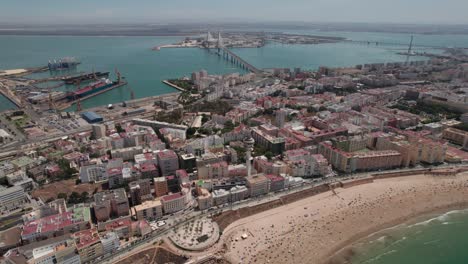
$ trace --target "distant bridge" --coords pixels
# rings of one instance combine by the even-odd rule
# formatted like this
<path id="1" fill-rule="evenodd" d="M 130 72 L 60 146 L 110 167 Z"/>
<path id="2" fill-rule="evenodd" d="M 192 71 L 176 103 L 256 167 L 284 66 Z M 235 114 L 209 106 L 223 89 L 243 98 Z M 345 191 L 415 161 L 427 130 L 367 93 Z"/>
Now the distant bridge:
<path id="1" fill-rule="evenodd" d="M 218 33 L 218 37 L 217 39 L 213 38 L 209 32 L 208 32 L 206 40 L 206 43 L 205 48 L 209 49 L 213 48 L 217 50 L 216 54 L 221 57 L 227 61 L 232 63 L 236 65 L 245 70 L 255 73 L 262 73 L 263 71 L 262 70 L 257 68 L 243 59 L 227 48 L 225 47 L 220 33 Z"/>
<path id="2" fill-rule="evenodd" d="M 246 61 L 225 47 L 219 47 L 217 53 L 218 56 L 222 56 L 225 60 L 229 61 L 234 64 L 245 70 L 247 70 L 254 73 L 261 73 L 262 71 Z"/>
<path id="3" fill-rule="evenodd" d="M 356 40 L 345 40 L 342 42 L 346 43 L 350 43 L 366 45 L 381 46 L 395 46 L 408 47 L 409 43 L 396 42 L 376 41 Z M 452 47 L 436 45 L 413 44 L 412 46 L 421 48 L 442 49 L 455 48 L 460 49 L 468 49 L 468 47 Z"/>

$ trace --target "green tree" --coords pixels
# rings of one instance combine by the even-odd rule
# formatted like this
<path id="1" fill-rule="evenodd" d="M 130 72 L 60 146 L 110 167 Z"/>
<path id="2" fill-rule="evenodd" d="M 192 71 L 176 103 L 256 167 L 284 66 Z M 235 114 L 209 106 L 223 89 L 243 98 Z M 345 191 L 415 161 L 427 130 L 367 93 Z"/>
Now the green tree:
<path id="1" fill-rule="evenodd" d="M 66 202 L 67 198 L 67 194 L 65 193 L 59 193 L 57 196 L 58 199 L 64 199 Z"/>
<path id="2" fill-rule="evenodd" d="M 209 122 L 209 118 L 206 114 L 202 114 L 202 122 L 203 124 L 207 122 L 208 120 Z"/>
<path id="3" fill-rule="evenodd" d="M 121 124 L 116 124 L 115 127 L 118 133 L 122 133 L 126 131 L 122 128 Z"/>
<path id="4" fill-rule="evenodd" d="M 235 125 L 231 120 L 227 120 L 229 121 L 225 122 L 224 127 L 221 132 L 224 134 L 225 133 L 231 132 L 235 127 Z"/>
<path id="5" fill-rule="evenodd" d="M 68 199 L 68 203 L 72 204 L 76 204 L 81 202 L 81 196 L 80 194 L 76 192 L 72 192 L 69 197 Z"/>
<path id="6" fill-rule="evenodd" d="M 58 162 L 57 163 L 60 168 L 62 172 L 61 173 L 58 177 L 60 179 L 70 179 L 75 174 L 78 172 L 75 168 L 71 168 L 70 165 L 70 164 L 67 160 L 62 158 L 63 159 L 58 160 Z"/>
<path id="7" fill-rule="evenodd" d="M 89 198 L 89 193 L 85 191 L 86 192 L 81 193 L 81 202 L 87 202 L 87 201 Z"/>
<path id="8" fill-rule="evenodd" d="M 196 129 L 192 127 L 190 127 L 189 129 L 188 127 L 186 134 L 187 132 L 187 138 L 192 138 L 196 131 Z"/>

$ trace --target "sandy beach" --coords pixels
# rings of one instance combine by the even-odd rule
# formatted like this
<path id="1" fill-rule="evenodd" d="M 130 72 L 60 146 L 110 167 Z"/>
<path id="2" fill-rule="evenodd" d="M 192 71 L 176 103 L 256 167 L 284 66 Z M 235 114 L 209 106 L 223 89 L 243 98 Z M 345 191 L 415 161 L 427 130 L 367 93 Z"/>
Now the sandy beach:
<path id="1" fill-rule="evenodd" d="M 353 252 L 348 246 L 360 239 L 385 228 L 391 227 L 428 213 L 468 207 L 468 173 L 462 173 L 455 176 L 439 176 L 419 175 L 375 180 L 374 182 L 344 189 L 336 189 L 336 195 L 330 191 L 283 206 L 241 219 L 233 223 L 226 228 L 217 248 L 222 248 L 218 253 L 232 263 L 344 263 L 346 259 Z M 242 239 L 241 234 L 248 234 L 248 239 Z"/>

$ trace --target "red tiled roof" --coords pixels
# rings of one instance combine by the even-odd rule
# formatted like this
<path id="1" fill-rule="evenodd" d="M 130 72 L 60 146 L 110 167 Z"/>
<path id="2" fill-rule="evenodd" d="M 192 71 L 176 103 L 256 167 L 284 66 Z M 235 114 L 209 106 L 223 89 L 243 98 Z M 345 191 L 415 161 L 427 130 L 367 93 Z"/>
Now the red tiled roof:
<path id="1" fill-rule="evenodd" d="M 122 168 L 118 167 L 120 168 L 111 168 L 107 170 L 108 174 L 108 176 L 122 174 Z"/>
<path id="2" fill-rule="evenodd" d="M 94 228 L 77 232 L 73 234 L 77 248 L 80 249 L 93 244 L 99 241 L 100 241 L 100 239 L 96 229 Z"/>
<path id="3" fill-rule="evenodd" d="M 276 175 L 269 174 L 264 176 L 270 180 L 270 181 L 275 182 L 284 181 L 284 178 L 280 176 Z"/>
<path id="4" fill-rule="evenodd" d="M 174 194 L 166 195 L 161 197 L 161 200 L 166 201 L 166 202 L 174 200 L 182 197 L 182 194 L 180 193 L 176 193 Z"/>
<path id="5" fill-rule="evenodd" d="M 67 226 L 75 224 L 73 220 L 73 216 L 72 212 L 65 212 L 65 213 L 53 215 L 45 217 L 32 221 L 25 223 L 23 227 L 22 235 L 29 235 L 35 233 L 44 233 L 52 231 L 57 231 L 62 229 Z"/>
<path id="6" fill-rule="evenodd" d="M 105 226 L 106 230 L 112 230 L 120 227 L 127 226 L 131 226 L 131 220 L 129 219 L 124 219 L 116 221 L 110 223 Z"/>
<path id="7" fill-rule="evenodd" d="M 158 169 L 157 168 L 156 165 L 155 165 L 151 163 L 144 163 L 140 165 L 140 168 L 142 172 L 154 171 Z"/>

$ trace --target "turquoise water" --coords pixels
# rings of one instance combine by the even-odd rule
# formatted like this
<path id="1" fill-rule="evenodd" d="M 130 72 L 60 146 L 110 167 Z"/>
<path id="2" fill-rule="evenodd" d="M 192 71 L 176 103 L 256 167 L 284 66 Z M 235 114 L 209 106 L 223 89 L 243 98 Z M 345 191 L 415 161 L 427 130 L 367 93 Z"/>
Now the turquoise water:
<path id="1" fill-rule="evenodd" d="M 464 264 L 468 263 L 468 210 L 462 210 L 460 211 L 453 211 L 437 216 L 433 216 L 429 219 L 413 224 L 405 224 L 380 232 L 372 239 L 356 246 L 357 253 L 351 261 L 352 264 L 423 264 Z"/>
<path id="2" fill-rule="evenodd" d="M 337 67 L 352 66 L 359 64 L 370 63 L 391 62 L 406 61 L 406 56 L 397 55 L 395 50 L 372 46 L 351 44 L 352 43 L 338 43 L 314 45 L 285 45 L 277 43 L 271 43 L 263 48 L 253 49 L 244 49 L 246 48 L 233 49 L 234 52 L 254 65 L 259 68 L 284 67 L 290 68 L 299 67 L 314 70 L 321 66 Z M 416 56 L 411 58 L 416 61 Z M 420 56 L 417 60 L 423 60 Z"/>
<path id="3" fill-rule="evenodd" d="M 77 57 L 83 63 L 77 67 L 77 72 L 102 71 L 113 71 L 117 68 L 128 81 L 137 98 L 153 95 L 157 95 L 175 91 L 160 82 L 165 79 L 188 76 L 194 71 L 205 69 L 214 74 L 221 74 L 242 71 L 229 63 L 203 50 L 197 48 L 187 49 L 163 49 L 159 51 L 151 51 L 151 47 L 180 41 L 182 37 L 97 37 L 75 36 L 0 36 L 0 69 L 6 69 L 44 66 L 49 59 L 71 56 Z M 316 69 L 320 66 L 353 66 L 357 64 L 396 61 L 404 61 L 406 57 L 394 54 L 405 49 L 340 43 L 315 45 L 284 45 L 272 43 L 262 48 L 244 49 L 235 49 L 235 52 L 255 66 L 260 68 L 283 67 L 300 67 L 304 69 Z M 292 33 L 340 36 L 355 40 L 367 40 L 409 43 L 410 34 L 371 33 L 361 32 L 335 32 L 297 31 Z M 461 46 L 468 46 L 468 36 L 462 35 L 415 35 L 415 44 Z M 127 86 L 116 89 L 82 102 L 83 108 L 118 102 L 130 99 L 130 91 Z M 0 100 L 0 111 L 10 107 L 4 98 Z M 50 73 L 46 72 L 28 76 L 32 78 L 48 77 Z M 60 90 L 72 89 L 64 87 Z"/>
<path id="4" fill-rule="evenodd" d="M 9 100 L 7 98 L 0 94 L 0 112 L 6 110 L 12 109 L 16 109 L 17 108 L 15 104 L 14 104 Z"/>
<path id="5" fill-rule="evenodd" d="M 116 67 L 128 81 L 137 98 L 168 93 L 176 90 L 161 83 L 164 79 L 188 76 L 194 71 L 205 69 L 212 74 L 221 74 L 241 71 L 232 65 L 201 49 L 163 49 L 159 51 L 152 51 L 150 47 L 179 41 L 183 38 L 165 37 L 113 37 L 31 36 L 0 36 L 0 69 L 7 69 L 42 66 L 47 64 L 49 59 L 70 56 L 76 57 L 83 63 L 77 67 L 77 72 L 94 71 L 109 71 L 113 73 Z M 130 90 L 126 87 L 121 87 L 81 103 L 84 108 L 122 101 L 130 98 Z M 32 75 L 31 78 L 48 77 L 49 72 Z M 116 78 L 114 73 L 110 78 Z M 5 107 L 0 106 L 0 111 Z"/>

